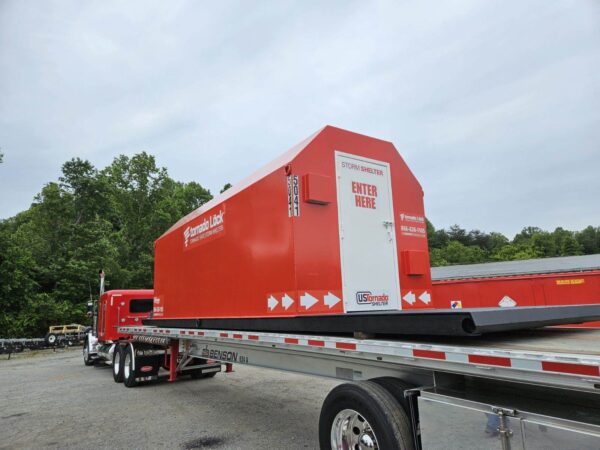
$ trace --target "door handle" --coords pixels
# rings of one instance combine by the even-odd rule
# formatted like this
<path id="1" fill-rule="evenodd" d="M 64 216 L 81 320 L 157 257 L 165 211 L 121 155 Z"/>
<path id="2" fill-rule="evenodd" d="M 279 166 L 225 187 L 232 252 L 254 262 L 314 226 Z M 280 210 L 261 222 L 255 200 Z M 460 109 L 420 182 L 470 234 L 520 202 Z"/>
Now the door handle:
<path id="1" fill-rule="evenodd" d="M 394 241 L 392 233 L 394 222 L 390 220 L 385 220 L 382 222 L 388 233 L 388 237 L 390 242 Z"/>

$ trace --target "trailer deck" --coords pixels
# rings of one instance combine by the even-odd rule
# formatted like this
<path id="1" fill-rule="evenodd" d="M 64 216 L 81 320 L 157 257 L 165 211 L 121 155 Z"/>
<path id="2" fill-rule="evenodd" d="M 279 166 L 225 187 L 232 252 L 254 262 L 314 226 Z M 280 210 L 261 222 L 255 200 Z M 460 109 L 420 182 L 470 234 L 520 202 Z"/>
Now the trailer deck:
<path id="1" fill-rule="evenodd" d="M 239 363 L 355 381 L 384 376 L 396 376 L 404 370 L 423 369 L 424 373 L 440 371 L 472 376 L 575 389 L 600 394 L 600 352 L 597 344 L 600 340 L 600 330 L 579 330 L 575 332 L 559 329 L 545 329 L 531 332 L 472 339 L 412 339 L 408 340 L 388 339 L 359 339 L 343 336 L 320 336 L 300 334 L 253 332 L 233 330 L 189 329 L 142 326 L 118 328 L 120 332 L 144 336 L 152 336 L 185 342 L 183 351 L 191 356 L 229 363 Z"/>

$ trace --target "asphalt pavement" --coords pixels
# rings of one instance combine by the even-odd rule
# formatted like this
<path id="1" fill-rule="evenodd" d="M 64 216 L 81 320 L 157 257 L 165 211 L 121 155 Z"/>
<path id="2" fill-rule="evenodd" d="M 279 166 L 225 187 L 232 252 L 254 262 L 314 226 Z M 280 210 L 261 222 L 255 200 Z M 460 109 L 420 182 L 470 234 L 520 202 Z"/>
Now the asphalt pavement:
<path id="1" fill-rule="evenodd" d="M 42 448 L 71 449 L 146 449 L 318 449 L 318 419 L 321 405 L 325 397 L 338 381 L 239 365 L 229 374 L 220 373 L 211 379 L 192 380 L 186 379 L 173 383 L 157 383 L 130 388 L 113 381 L 111 367 L 104 365 L 85 367 L 79 350 L 27 352 L 8 358 L 0 355 L 0 449 L 38 449 Z"/>

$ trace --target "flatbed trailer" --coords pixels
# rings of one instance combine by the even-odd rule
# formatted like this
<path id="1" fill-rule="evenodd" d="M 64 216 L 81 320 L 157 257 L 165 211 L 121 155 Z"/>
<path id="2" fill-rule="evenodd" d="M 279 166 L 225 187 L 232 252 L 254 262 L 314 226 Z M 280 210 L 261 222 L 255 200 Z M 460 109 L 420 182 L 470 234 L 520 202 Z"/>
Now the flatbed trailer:
<path id="1" fill-rule="evenodd" d="M 334 388 L 324 401 L 319 422 L 319 441 L 322 449 L 398 449 L 493 449 L 576 449 L 600 449 L 600 330 L 545 329 L 489 335 L 475 338 L 385 339 L 346 335 L 315 335 L 207 329 L 137 326 L 119 328 L 119 332 L 131 335 L 133 339 L 115 344 L 114 354 L 121 358 L 113 371 L 116 375 L 122 369 L 125 385 L 130 386 L 159 379 L 158 368 L 169 369 L 168 380 L 173 381 L 187 370 L 199 378 L 213 375 L 224 367 L 226 372 L 232 371 L 234 363 L 339 379 L 348 382 Z"/>

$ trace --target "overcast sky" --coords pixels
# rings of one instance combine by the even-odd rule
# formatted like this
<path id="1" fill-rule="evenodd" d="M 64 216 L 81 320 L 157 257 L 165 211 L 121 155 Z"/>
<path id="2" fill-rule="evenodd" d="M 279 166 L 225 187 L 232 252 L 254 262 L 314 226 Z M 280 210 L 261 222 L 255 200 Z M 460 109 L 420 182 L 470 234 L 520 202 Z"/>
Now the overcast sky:
<path id="1" fill-rule="evenodd" d="M 74 156 L 87 159 L 102 168 L 118 154 L 132 155 L 145 149 L 178 181 L 197 181 L 216 194 L 224 183 L 239 180 L 327 123 L 394 142 L 425 190 L 426 213 L 437 228 L 454 224 L 512 235 L 527 225 L 580 229 L 589 224 L 600 226 L 600 1 L 449 1 L 443 2 L 261 1 L 68 2 L 0 0 L 0 147 L 5 156 L 0 168 L 0 219 L 28 208 L 41 186 L 59 177 L 61 164 Z"/>

